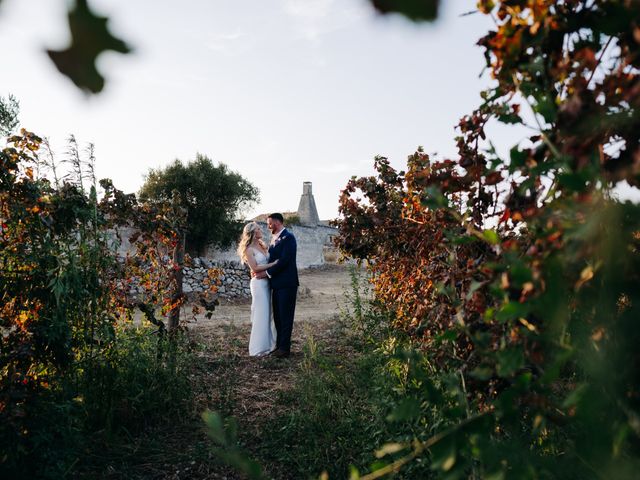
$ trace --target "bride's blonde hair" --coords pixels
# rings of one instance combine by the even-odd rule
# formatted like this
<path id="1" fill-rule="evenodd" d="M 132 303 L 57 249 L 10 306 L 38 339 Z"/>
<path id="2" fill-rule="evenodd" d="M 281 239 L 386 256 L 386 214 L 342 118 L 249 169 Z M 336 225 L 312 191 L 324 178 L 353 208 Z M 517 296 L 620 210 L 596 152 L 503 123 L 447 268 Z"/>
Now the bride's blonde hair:
<path id="1" fill-rule="evenodd" d="M 247 256 L 247 252 L 248 248 L 254 240 L 256 232 L 260 230 L 260 226 L 255 222 L 250 222 L 244 226 L 242 234 L 240 239 L 237 251 L 242 263 L 246 263 Z M 261 240 L 259 240 L 259 244 L 266 249 L 266 244 Z"/>

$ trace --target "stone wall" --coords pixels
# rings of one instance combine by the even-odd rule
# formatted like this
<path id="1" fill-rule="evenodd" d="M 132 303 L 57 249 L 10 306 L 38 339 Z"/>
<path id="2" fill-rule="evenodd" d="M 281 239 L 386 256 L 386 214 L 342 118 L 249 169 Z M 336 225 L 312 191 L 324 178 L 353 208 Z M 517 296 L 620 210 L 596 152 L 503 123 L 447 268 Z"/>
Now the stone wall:
<path id="1" fill-rule="evenodd" d="M 196 294 L 204 290 L 204 281 L 207 277 L 207 270 L 210 268 L 218 268 L 222 270 L 221 283 L 218 289 L 218 296 L 225 298 L 244 298 L 250 296 L 250 289 L 249 285 L 250 279 L 249 271 L 247 267 L 237 262 L 228 261 L 224 262 L 215 262 L 205 258 L 195 258 L 191 267 L 184 267 L 183 290 L 185 294 Z"/>
<path id="2" fill-rule="evenodd" d="M 300 270 L 314 266 L 324 265 L 325 261 L 325 252 L 332 247 L 331 238 L 337 234 L 337 229 L 323 225 L 319 225 L 314 227 L 298 225 L 293 225 L 285 227 L 291 231 L 296 238 L 297 244 L 297 265 Z M 231 247 L 223 250 L 211 248 L 207 251 L 207 258 L 220 262 L 223 261 L 238 261 L 238 256 L 236 252 L 237 245 Z M 266 222 L 256 222 L 261 228 L 263 233 L 263 237 L 267 243 L 270 241 L 271 235 L 267 227 Z"/>

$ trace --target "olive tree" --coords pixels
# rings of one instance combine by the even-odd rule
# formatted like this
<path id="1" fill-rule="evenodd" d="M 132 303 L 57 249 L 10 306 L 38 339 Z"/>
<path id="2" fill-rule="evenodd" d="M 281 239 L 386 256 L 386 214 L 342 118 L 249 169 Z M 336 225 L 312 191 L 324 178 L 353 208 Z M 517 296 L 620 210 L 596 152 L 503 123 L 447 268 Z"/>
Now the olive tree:
<path id="1" fill-rule="evenodd" d="M 237 237 L 240 231 L 240 217 L 243 211 L 259 199 L 259 191 L 253 184 L 223 163 L 214 164 L 212 160 L 205 155 L 197 154 L 195 160 L 185 163 L 177 159 L 165 168 L 151 169 L 146 176 L 144 184 L 140 191 L 140 200 L 151 202 L 161 202 L 170 201 L 174 191 L 179 195 L 182 204 L 187 210 L 186 249 L 192 254 L 201 255 L 209 244 L 224 247 L 230 245 Z"/>

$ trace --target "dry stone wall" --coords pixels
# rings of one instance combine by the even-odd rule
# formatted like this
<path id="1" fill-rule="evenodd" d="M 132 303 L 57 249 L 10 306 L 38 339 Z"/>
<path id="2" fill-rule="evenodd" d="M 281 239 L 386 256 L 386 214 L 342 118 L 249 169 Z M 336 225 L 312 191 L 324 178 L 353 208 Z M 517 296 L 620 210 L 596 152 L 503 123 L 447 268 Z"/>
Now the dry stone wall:
<path id="1" fill-rule="evenodd" d="M 187 294 L 196 294 L 205 290 L 204 281 L 207 277 L 207 271 L 211 268 L 218 268 L 223 271 L 220 279 L 221 283 L 218 289 L 218 296 L 225 298 L 244 298 L 250 296 L 250 286 L 249 288 L 250 277 L 248 268 L 238 262 L 227 261 L 217 262 L 204 258 L 194 258 L 191 266 L 184 268 L 183 291 Z"/>

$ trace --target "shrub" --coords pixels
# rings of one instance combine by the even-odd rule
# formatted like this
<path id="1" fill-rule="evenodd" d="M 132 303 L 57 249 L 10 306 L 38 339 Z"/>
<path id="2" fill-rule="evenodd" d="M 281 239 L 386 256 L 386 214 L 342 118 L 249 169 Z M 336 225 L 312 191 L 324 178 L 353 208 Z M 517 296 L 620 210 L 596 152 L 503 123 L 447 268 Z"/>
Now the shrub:
<path id="1" fill-rule="evenodd" d="M 135 207 L 132 199 L 110 187 L 104 199 L 98 203 L 95 181 L 91 176 L 93 156 L 90 147 L 88 166 L 81 158 L 74 138 L 70 140 L 70 164 L 74 175 L 59 185 L 35 174 L 44 166 L 38 156 L 42 142 L 39 137 L 23 130 L 21 134 L 10 138 L 9 144 L 0 154 L 0 325 L 2 333 L 0 355 L 0 471 L 10 478 L 37 477 L 59 478 L 67 473 L 87 439 L 96 431 L 115 432 L 151 422 L 182 407 L 181 401 L 190 396 L 185 377 L 186 345 L 176 328 L 172 336 L 164 335 L 164 328 L 133 328 L 131 321 L 135 305 L 128 299 L 129 275 L 135 262 L 118 260 L 109 227 L 124 221 L 147 223 L 147 231 L 139 234 L 148 258 L 160 259 L 161 253 L 157 246 L 171 242 L 175 236 L 171 221 L 154 211 Z M 144 298 L 148 313 L 165 303 L 168 311 L 179 307 L 184 298 L 170 295 L 168 303 L 162 300 L 174 290 L 175 275 L 166 275 L 161 283 L 154 274 L 147 273 L 145 281 L 155 298 Z M 165 327 L 162 322 L 154 319 L 158 327 Z"/>
<path id="2" fill-rule="evenodd" d="M 394 171 L 385 158 L 376 159 L 377 176 L 350 180 L 341 197 L 338 244 L 348 255 L 369 260 L 379 309 L 389 315 L 392 328 L 409 335 L 404 348 L 388 348 L 399 379 L 405 381 L 407 398 L 397 407 L 424 427 L 411 431 L 417 441 L 389 457 L 388 470 L 428 453 L 433 470 L 448 478 L 470 476 L 593 478 L 631 478 L 638 467 L 639 357 L 635 346 L 640 339 L 635 320 L 640 299 L 636 286 L 640 269 L 640 206 L 611 199 L 610 190 L 622 180 L 638 186 L 639 131 L 638 43 L 634 36 L 640 15 L 636 2 L 541 2 L 479 2 L 480 10 L 496 17 L 496 29 L 479 41 L 496 84 L 481 95 L 485 103 L 460 121 L 459 159 L 433 162 L 420 150 L 409 158 L 407 173 Z M 514 146 L 506 160 L 486 141 L 485 126 L 491 121 L 522 124 L 532 118 L 538 130 L 522 144 Z"/>

